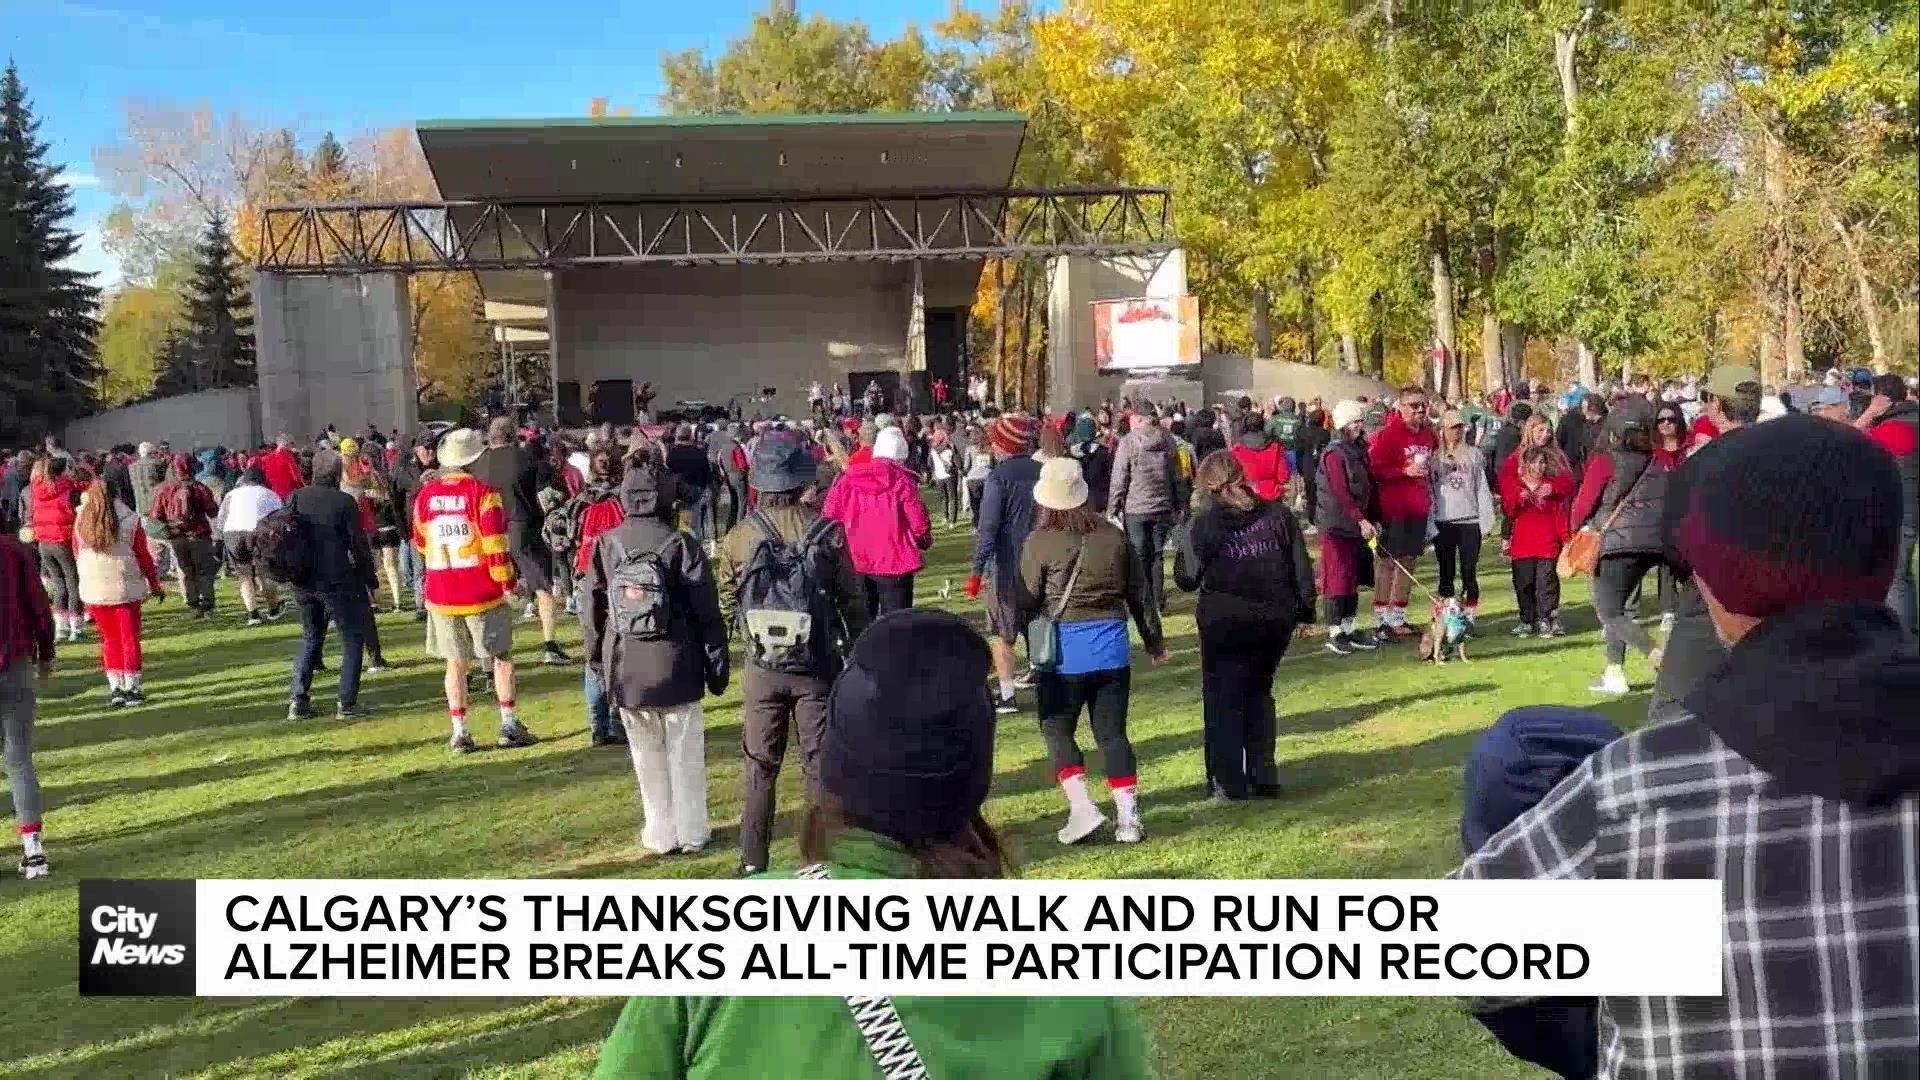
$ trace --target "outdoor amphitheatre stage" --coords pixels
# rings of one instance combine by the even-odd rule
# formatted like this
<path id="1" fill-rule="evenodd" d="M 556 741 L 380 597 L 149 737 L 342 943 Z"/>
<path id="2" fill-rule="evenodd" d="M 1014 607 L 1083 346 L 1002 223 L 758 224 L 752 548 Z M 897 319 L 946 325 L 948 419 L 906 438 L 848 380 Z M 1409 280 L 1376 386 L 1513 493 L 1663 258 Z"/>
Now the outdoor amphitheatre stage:
<path id="1" fill-rule="evenodd" d="M 632 388 L 650 380 L 661 407 L 689 399 L 721 404 L 773 391 L 764 411 L 799 413 L 810 383 L 864 385 L 869 378 L 957 382 L 966 374 L 966 316 L 987 258 L 1048 261 L 1051 400 L 1091 399 L 1105 389 L 1093 366 L 1092 300 L 1184 294 L 1187 282 L 1165 191 L 1139 188 L 1020 190 L 1009 186 L 1026 121 L 1010 113 L 803 116 L 421 121 L 417 135 L 444 202 L 282 206 L 264 214 L 256 287 L 261 431 L 313 432 L 327 424 L 410 428 L 417 422 L 404 275 L 425 271 L 473 271 L 504 347 L 545 352 L 551 383 L 534 397 L 556 404 L 561 424 L 632 420 Z"/>

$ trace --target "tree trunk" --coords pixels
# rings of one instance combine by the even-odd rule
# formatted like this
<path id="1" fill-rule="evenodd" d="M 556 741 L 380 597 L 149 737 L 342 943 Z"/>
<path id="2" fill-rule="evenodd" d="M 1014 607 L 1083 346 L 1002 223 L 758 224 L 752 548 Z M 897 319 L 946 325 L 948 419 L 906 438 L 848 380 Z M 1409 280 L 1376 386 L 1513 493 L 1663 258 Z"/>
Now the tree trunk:
<path id="1" fill-rule="evenodd" d="M 1017 386 L 1019 387 L 1020 405 L 1026 405 L 1037 400 L 1032 394 L 1032 383 L 1028 350 L 1031 324 L 1032 284 L 1030 275 L 1022 274 L 1019 284 L 1018 323 L 1016 329 Z"/>
<path id="2" fill-rule="evenodd" d="M 1270 291 L 1265 285 L 1256 285 L 1253 290 L 1251 300 L 1251 324 L 1253 357 L 1268 360 L 1273 354 L 1273 335 Z"/>
<path id="3" fill-rule="evenodd" d="M 1510 386 L 1524 376 L 1525 367 L 1526 335 L 1523 327 L 1510 323 L 1502 323 L 1501 328 L 1502 350 L 1502 386 Z"/>
<path id="4" fill-rule="evenodd" d="M 1375 378 L 1384 380 L 1385 332 L 1385 306 L 1384 299 L 1380 293 L 1376 292 L 1370 297 L 1369 304 L 1371 323 L 1369 340 L 1367 373 Z"/>
<path id="5" fill-rule="evenodd" d="M 1008 337 L 1008 307 L 1011 297 L 1012 281 L 1008 273 L 1008 263 L 1002 261 L 997 266 L 998 277 L 991 365 L 994 386 L 1001 388 L 1002 394 L 1008 383 L 1007 374 L 1013 368 L 1009 363 L 1007 347 Z"/>
<path id="6" fill-rule="evenodd" d="M 1857 300 L 1869 342 L 1872 362 L 1877 369 L 1885 364 L 1886 352 L 1875 293 L 1861 255 L 1857 234 L 1858 224 L 1849 229 L 1831 210 L 1828 215 L 1830 225 L 1839 238 L 1855 285 Z"/>
<path id="7" fill-rule="evenodd" d="M 1353 334 L 1344 332 L 1339 335 L 1340 365 L 1340 370 L 1349 373 L 1359 373 L 1360 365 L 1357 340 Z"/>
<path id="8" fill-rule="evenodd" d="M 1762 162 L 1767 208 L 1768 255 L 1766 281 L 1767 325 L 1762 337 L 1760 370 L 1764 382 L 1770 378 L 1770 370 L 1778 361 L 1789 378 L 1795 375 L 1805 364 L 1800 328 L 1800 313 L 1797 295 L 1798 270 L 1791 242 L 1789 218 L 1789 196 L 1785 146 L 1772 129 L 1763 129 L 1761 135 L 1763 155 Z"/>
<path id="9" fill-rule="evenodd" d="M 1481 296 L 1481 326 L 1480 339 L 1483 385 L 1482 392 L 1489 392 L 1506 383 L 1500 319 L 1494 305 L 1493 290 L 1497 267 L 1496 251 L 1491 230 L 1482 230 L 1476 233 L 1475 256 Z"/>
<path id="10" fill-rule="evenodd" d="M 1430 227 L 1428 241 L 1433 299 L 1434 342 L 1442 352 L 1441 369 L 1433 376 L 1434 389 L 1441 394 L 1452 394 L 1457 401 L 1458 364 L 1456 335 L 1454 279 L 1450 262 L 1448 233 L 1445 224 L 1436 220 Z"/>
<path id="11" fill-rule="evenodd" d="M 1304 350 L 1302 362 L 1316 366 L 1319 342 L 1317 310 L 1313 279 L 1308 263 L 1303 259 L 1296 267 L 1296 277 L 1301 295 L 1303 315 Z"/>
<path id="12" fill-rule="evenodd" d="M 1577 378 L 1581 385 L 1589 389 L 1596 387 L 1599 381 L 1598 362 L 1590 347 L 1584 342 L 1576 342 Z"/>

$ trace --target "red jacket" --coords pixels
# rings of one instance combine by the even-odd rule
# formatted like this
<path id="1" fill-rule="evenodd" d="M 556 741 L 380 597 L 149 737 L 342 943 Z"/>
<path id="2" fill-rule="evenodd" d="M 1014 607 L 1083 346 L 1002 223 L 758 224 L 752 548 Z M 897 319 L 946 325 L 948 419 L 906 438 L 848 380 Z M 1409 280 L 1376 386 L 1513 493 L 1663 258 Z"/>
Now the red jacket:
<path id="1" fill-rule="evenodd" d="M 1243 444 L 1235 445 L 1230 452 L 1241 464 L 1253 489 L 1262 499 L 1270 501 L 1279 498 L 1290 477 L 1290 471 L 1283 446 L 1276 441 L 1269 441 L 1261 450 L 1255 450 Z"/>
<path id="2" fill-rule="evenodd" d="M 579 545 L 575 555 L 575 573 L 582 581 L 589 575 L 595 540 L 600 535 L 619 527 L 625 519 L 624 509 L 618 497 L 614 496 L 592 504 L 581 513 L 579 521 Z"/>
<path id="3" fill-rule="evenodd" d="M 260 457 L 257 463 L 263 472 L 267 487 L 283 500 L 287 499 L 293 491 L 304 485 L 297 458 L 290 448 L 277 447 Z"/>
<path id="4" fill-rule="evenodd" d="M 1571 473 L 1560 473 L 1547 478 L 1548 490 L 1544 497 L 1532 496 L 1522 488 L 1519 476 L 1520 454 L 1511 454 L 1502 466 L 1499 476 L 1499 494 L 1504 512 L 1513 525 L 1509 554 L 1512 559 L 1556 559 L 1570 531 L 1568 502 L 1576 485 Z"/>
<path id="5" fill-rule="evenodd" d="M 36 543 L 48 543 L 71 547 L 77 511 L 77 498 L 78 488 L 72 478 L 63 475 L 52 481 L 39 481 L 31 484 L 31 522 Z"/>
<path id="6" fill-rule="evenodd" d="M 0 534 L 0 670 L 5 670 L 17 662 L 37 663 L 52 660 L 55 652 L 52 612 L 33 553 L 12 536 Z"/>
<path id="7" fill-rule="evenodd" d="M 1437 436 L 1431 426 L 1417 432 L 1408 427 L 1399 409 L 1390 410 L 1385 426 L 1369 440 L 1368 457 L 1382 521 L 1423 520 L 1430 516 L 1431 494 L 1424 467 L 1417 475 L 1409 476 L 1406 470 L 1418 454 L 1432 455 L 1438 448 Z"/>
<path id="8" fill-rule="evenodd" d="M 445 615 L 477 614 L 503 604 L 516 579 L 515 567 L 508 553 L 507 518 L 500 493 L 469 474 L 452 469 L 424 485 L 414 500 L 412 533 L 415 545 L 422 553 L 425 570 L 423 592 L 428 610 Z"/>

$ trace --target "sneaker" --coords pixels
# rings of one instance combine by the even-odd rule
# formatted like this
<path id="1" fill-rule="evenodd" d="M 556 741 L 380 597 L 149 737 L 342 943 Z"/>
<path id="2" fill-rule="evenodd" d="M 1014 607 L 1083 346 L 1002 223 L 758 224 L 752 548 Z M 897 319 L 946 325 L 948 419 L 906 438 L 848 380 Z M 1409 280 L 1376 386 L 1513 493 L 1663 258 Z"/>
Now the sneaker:
<path id="1" fill-rule="evenodd" d="M 270 621 L 276 621 L 283 617 L 285 610 L 285 600 L 277 600 L 269 606 L 266 612 L 266 618 Z"/>
<path id="2" fill-rule="evenodd" d="M 253 611 L 249 611 L 242 625 L 247 628 L 255 628 L 264 625 L 265 621 L 260 613 Z"/>
<path id="3" fill-rule="evenodd" d="M 111 708 L 123 708 L 128 704 L 126 692 L 116 688 L 111 693 L 109 700 L 109 704 Z"/>
<path id="4" fill-rule="evenodd" d="M 680 845 L 677 850 L 679 854 L 686 855 L 697 855 L 702 854 L 706 845 L 703 841 L 702 843 L 689 843 Z"/>
<path id="5" fill-rule="evenodd" d="M 1325 650 L 1336 655 L 1344 656 L 1351 655 L 1354 651 L 1347 635 L 1335 632 L 1329 635 L 1324 645 Z"/>
<path id="6" fill-rule="evenodd" d="M 1393 623 L 1386 629 L 1395 640 L 1402 640 L 1417 638 L 1422 634 L 1419 628 L 1407 623 Z"/>
<path id="7" fill-rule="evenodd" d="M 1072 845 L 1090 836 L 1104 824 L 1107 818 L 1096 809 L 1090 806 L 1083 809 L 1071 810 L 1068 822 L 1056 833 L 1059 844 Z"/>
<path id="8" fill-rule="evenodd" d="M 550 641 L 543 643 L 543 662 L 550 665 L 559 665 L 572 663 L 571 659 L 561 648 L 557 642 Z"/>
<path id="9" fill-rule="evenodd" d="M 1019 712 L 1018 706 L 1013 698 L 1001 698 L 997 700 L 995 709 L 996 715 L 1009 715 Z"/>
<path id="10" fill-rule="evenodd" d="M 532 621 L 538 617 L 537 603 L 529 602 L 522 613 L 521 617 L 522 621 Z"/>
<path id="11" fill-rule="evenodd" d="M 1562 623 L 1556 618 L 1548 621 L 1546 633 L 1552 637 L 1566 637 L 1568 632 Z"/>
<path id="12" fill-rule="evenodd" d="M 309 702 L 305 700 L 293 700 L 289 705 L 286 718 L 290 721 L 298 721 L 312 719 L 314 714 Z"/>
<path id="13" fill-rule="evenodd" d="M 477 745 L 469 733 L 453 735 L 449 742 L 449 749 L 455 754 L 469 754 L 477 751 Z"/>
<path id="14" fill-rule="evenodd" d="M 1589 690 L 1594 693 L 1615 696 L 1622 696 L 1630 693 L 1630 687 L 1623 672 L 1616 670 L 1610 670 L 1603 673 L 1601 677 L 1589 686 Z"/>
<path id="15" fill-rule="evenodd" d="M 143 689 L 135 689 L 123 691 L 125 707 L 135 707 L 143 705 L 148 701 Z"/>
<path id="16" fill-rule="evenodd" d="M 531 746 L 539 742 L 538 737 L 517 722 L 511 725 L 503 725 L 499 732 L 498 745 L 503 748 L 515 748 Z"/>
<path id="17" fill-rule="evenodd" d="M 1014 684 L 1017 689 L 1030 689 L 1034 686 L 1036 675 L 1032 669 L 1028 669 L 1016 677 Z"/>
<path id="18" fill-rule="evenodd" d="M 1524 638 L 1532 638 L 1535 634 L 1535 624 L 1522 622 L 1516 625 L 1511 632 L 1513 637 Z"/>
<path id="19" fill-rule="evenodd" d="M 1277 799 L 1282 797 L 1283 791 L 1282 786 L 1277 783 L 1254 783 L 1250 785 L 1253 797 L 1263 799 Z"/>
<path id="20" fill-rule="evenodd" d="M 1372 651 L 1378 648 L 1381 643 L 1378 631 L 1370 630 L 1358 630 L 1346 635 L 1346 641 L 1349 648 L 1362 651 Z"/>
<path id="21" fill-rule="evenodd" d="M 45 854 L 35 854 L 22 857 L 18 864 L 19 871 L 23 878 L 30 879 L 46 878 L 50 873 L 50 867 Z"/>
<path id="22" fill-rule="evenodd" d="M 392 665 L 383 657 L 375 657 L 363 669 L 364 674 L 378 674 L 391 670 Z"/>
<path id="23" fill-rule="evenodd" d="M 362 703 L 337 703 L 335 714 L 335 720 L 354 720 L 366 718 L 372 715 L 372 710 Z"/>
<path id="24" fill-rule="evenodd" d="M 765 867 L 747 864 L 744 864 L 738 868 L 738 876 L 742 878 L 749 878 L 764 872 Z"/>
<path id="25" fill-rule="evenodd" d="M 1115 833 L 1116 842 L 1126 844 L 1140 843 L 1144 838 L 1144 828 L 1137 817 L 1122 817 L 1116 826 Z"/>

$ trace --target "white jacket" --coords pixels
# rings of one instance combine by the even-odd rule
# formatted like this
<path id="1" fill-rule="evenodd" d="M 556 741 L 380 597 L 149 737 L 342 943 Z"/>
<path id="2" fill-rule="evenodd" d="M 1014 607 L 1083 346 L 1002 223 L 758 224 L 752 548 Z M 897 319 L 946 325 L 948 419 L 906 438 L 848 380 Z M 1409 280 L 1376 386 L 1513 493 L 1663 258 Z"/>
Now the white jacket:
<path id="1" fill-rule="evenodd" d="M 134 552 L 135 538 L 144 541 L 139 518 L 132 509 L 122 505 L 116 505 L 118 526 L 113 547 L 104 551 L 88 547 L 76 537 L 74 550 L 81 602 L 88 605 L 110 606 L 144 601 L 150 593 L 147 579 Z"/>

